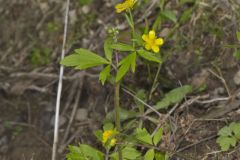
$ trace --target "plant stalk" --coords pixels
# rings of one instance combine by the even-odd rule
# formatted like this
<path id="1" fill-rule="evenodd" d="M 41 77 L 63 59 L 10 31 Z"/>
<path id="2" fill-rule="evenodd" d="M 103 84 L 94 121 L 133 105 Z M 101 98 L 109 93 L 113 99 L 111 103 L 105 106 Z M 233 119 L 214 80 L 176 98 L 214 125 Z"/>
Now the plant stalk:
<path id="1" fill-rule="evenodd" d="M 120 82 L 116 82 L 115 85 L 115 93 L 114 97 L 115 113 L 115 124 L 118 132 L 122 131 L 121 130 L 120 114 L 120 93 L 119 95 L 120 91 Z M 120 143 L 117 145 L 118 149 L 118 154 L 119 160 L 122 160 L 122 147 Z"/>

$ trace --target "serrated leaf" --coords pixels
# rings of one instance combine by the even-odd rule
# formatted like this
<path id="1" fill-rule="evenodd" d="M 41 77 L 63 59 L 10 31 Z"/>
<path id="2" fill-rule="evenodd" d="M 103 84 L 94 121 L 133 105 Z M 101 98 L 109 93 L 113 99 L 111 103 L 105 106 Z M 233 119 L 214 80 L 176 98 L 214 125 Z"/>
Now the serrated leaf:
<path id="1" fill-rule="evenodd" d="M 223 136 L 232 136 L 232 129 L 231 131 L 230 127 L 226 126 L 222 128 L 218 131 L 218 135 Z"/>
<path id="2" fill-rule="evenodd" d="M 137 52 L 139 55 L 140 56 L 145 59 L 151 61 L 155 62 L 162 63 L 162 61 L 159 54 L 155 54 L 151 52 L 144 50 L 138 50 Z"/>
<path id="3" fill-rule="evenodd" d="M 163 128 L 159 128 L 157 132 L 155 134 L 153 138 L 153 144 L 156 145 L 161 141 L 163 133 Z"/>
<path id="4" fill-rule="evenodd" d="M 188 85 L 184 85 L 184 86 L 174 89 L 167 93 L 164 98 L 155 105 L 154 108 L 158 110 L 159 109 L 166 109 L 171 105 L 179 102 L 183 100 L 184 97 L 188 94 L 192 92 L 192 86 Z"/>
<path id="5" fill-rule="evenodd" d="M 91 159 L 98 160 L 102 160 L 104 159 L 104 155 L 103 153 L 88 145 L 82 144 L 81 143 L 79 147 L 82 153 L 83 153 L 85 157 L 89 157 Z"/>
<path id="6" fill-rule="evenodd" d="M 232 122 L 229 126 L 229 127 L 232 131 L 233 132 L 235 137 L 240 140 L 240 123 L 238 123 Z"/>
<path id="7" fill-rule="evenodd" d="M 153 160 L 154 158 L 154 149 L 149 149 L 144 156 L 144 160 Z"/>
<path id="8" fill-rule="evenodd" d="M 135 138 L 141 142 L 144 143 L 151 144 L 152 146 L 152 140 L 151 136 L 145 128 L 141 129 L 142 128 L 138 128 L 137 127 L 136 132 Z"/>
<path id="9" fill-rule="evenodd" d="M 83 155 L 79 147 L 73 146 L 70 145 L 68 148 L 70 152 L 66 155 L 67 160 L 85 160 Z"/>
<path id="10" fill-rule="evenodd" d="M 75 66 L 76 69 L 85 69 L 91 67 L 97 66 L 105 64 L 109 64 L 109 62 L 105 59 L 98 55 L 88 50 L 84 49 L 80 48 L 82 49 L 76 49 L 74 54 L 67 56 L 60 62 L 62 65 L 69 66 Z"/>
<path id="11" fill-rule="evenodd" d="M 111 47 L 112 43 L 112 39 L 110 38 L 109 38 L 105 40 L 104 45 L 104 52 L 107 59 L 111 62 L 112 62 L 112 58 L 113 50 Z"/>
<path id="12" fill-rule="evenodd" d="M 141 153 L 134 148 L 130 147 L 125 147 L 122 151 L 122 156 L 124 160 L 135 160 L 141 156 Z M 118 152 L 114 152 L 114 153 L 109 156 L 114 160 L 118 160 Z"/>
<path id="13" fill-rule="evenodd" d="M 102 85 L 104 85 L 104 84 L 108 77 L 109 79 L 110 75 L 111 66 L 109 65 L 107 66 L 100 72 L 99 77 L 100 82 L 101 80 Z"/>
<path id="14" fill-rule="evenodd" d="M 174 22 L 175 24 L 177 22 L 177 18 L 175 14 L 175 13 L 170 10 L 165 10 L 161 12 L 161 15 L 170 20 Z"/>
<path id="15" fill-rule="evenodd" d="M 69 152 L 66 156 L 68 160 L 84 160 L 91 159 L 98 160 L 102 160 L 104 159 L 104 155 L 103 153 L 88 145 L 82 144 L 81 143 L 78 147 L 76 146 L 69 146 L 70 154 Z"/>
<path id="16" fill-rule="evenodd" d="M 232 145 L 234 148 L 236 145 L 237 140 L 236 139 L 235 137 L 231 137 L 222 136 L 218 137 L 216 142 L 220 145 L 222 151 L 228 151 Z"/>
<path id="17" fill-rule="evenodd" d="M 134 50 L 133 46 L 127 44 L 121 43 L 115 43 L 111 45 L 111 48 L 119 51 L 134 51 Z"/>
<path id="18" fill-rule="evenodd" d="M 135 71 L 136 61 L 136 53 L 131 53 L 133 54 L 130 54 L 121 61 L 120 60 L 119 65 L 121 65 L 117 73 L 116 78 L 116 82 L 120 81 L 127 72 L 129 71 L 131 65 L 132 70 Z"/>

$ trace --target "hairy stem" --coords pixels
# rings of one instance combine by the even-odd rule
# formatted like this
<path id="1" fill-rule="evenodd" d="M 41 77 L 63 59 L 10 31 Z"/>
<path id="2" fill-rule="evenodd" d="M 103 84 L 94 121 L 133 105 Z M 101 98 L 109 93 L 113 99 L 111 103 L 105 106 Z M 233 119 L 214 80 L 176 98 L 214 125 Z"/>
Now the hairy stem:
<path id="1" fill-rule="evenodd" d="M 120 90 L 120 82 L 116 82 L 115 85 L 115 94 L 114 98 L 115 112 L 115 124 L 118 131 L 119 133 L 121 130 L 120 115 L 120 98 L 119 94 Z M 118 145 L 118 152 L 119 160 L 122 160 L 122 148 L 120 142 Z"/>

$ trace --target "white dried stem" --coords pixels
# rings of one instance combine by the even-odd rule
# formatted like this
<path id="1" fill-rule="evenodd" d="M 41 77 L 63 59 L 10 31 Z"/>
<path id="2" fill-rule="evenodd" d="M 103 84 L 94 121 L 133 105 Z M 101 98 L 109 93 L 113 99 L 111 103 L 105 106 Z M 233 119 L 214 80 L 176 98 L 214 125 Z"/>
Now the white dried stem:
<path id="1" fill-rule="evenodd" d="M 56 104 L 55 119 L 54 136 L 53 146 L 52 155 L 52 160 L 56 160 L 57 150 L 58 138 L 59 120 L 60 103 L 61 97 L 62 87 L 63 75 L 64 71 L 64 67 L 62 64 L 60 67 L 59 79 L 57 95 Z M 61 59 L 63 59 L 65 55 L 66 43 L 67 34 L 68 20 L 69 8 L 70 0 L 67 0 L 65 13 L 64 28 L 64 34 L 62 48 Z"/>

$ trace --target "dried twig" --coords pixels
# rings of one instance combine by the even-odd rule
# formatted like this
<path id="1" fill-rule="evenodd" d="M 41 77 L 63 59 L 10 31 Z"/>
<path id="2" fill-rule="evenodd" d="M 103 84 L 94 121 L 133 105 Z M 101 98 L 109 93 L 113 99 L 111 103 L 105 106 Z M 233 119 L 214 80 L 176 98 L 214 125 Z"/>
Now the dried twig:
<path id="1" fill-rule="evenodd" d="M 178 103 L 176 104 L 175 105 L 172 109 L 171 107 L 171 109 L 166 115 L 162 121 L 162 122 L 158 124 L 154 131 L 152 132 L 151 137 L 153 137 L 161 126 L 162 126 L 163 122 L 164 124 L 165 122 L 169 117 L 176 109 L 178 107 Z"/>
<path id="2" fill-rule="evenodd" d="M 197 103 L 204 104 L 212 103 L 220 101 L 227 101 L 231 98 L 229 97 L 222 97 L 220 98 L 216 98 L 208 100 L 203 101 L 197 100 L 196 101 Z"/>
<path id="3" fill-rule="evenodd" d="M 229 97 L 231 97 L 231 93 L 229 88 L 226 82 L 221 73 L 220 71 L 220 75 L 219 75 L 210 69 L 207 70 L 211 73 L 216 77 L 221 80 L 224 86 L 227 91 Z"/>
<path id="4" fill-rule="evenodd" d="M 197 142 L 186 146 L 178 150 L 177 151 L 177 152 L 181 152 L 189 148 L 191 148 L 191 147 L 199 144 L 212 139 L 218 136 L 216 135 L 218 134 L 214 134 L 214 135 L 208 137 L 201 140 Z"/>
<path id="5" fill-rule="evenodd" d="M 52 160 L 56 160 L 57 149 L 58 139 L 59 116 L 60 106 L 61 94 L 62 88 L 63 74 L 64 70 L 64 66 L 62 64 L 60 67 L 59 79 L 58 88 L 56 103 L 55 121 L 54 134 L 53 148 L 52 155 Z M 69 8 L 70 0 L 67 0 L 66 7 L 65 15 L 64 28 L 64 34 L 62 48 L 61 59 L 63 59 L 65 54 L 66 44 L 67 30 L 68 24 L 68 20 Z"/>
<path id="6" fill-rule="evenodd" d="M 25 72 L 20 72 L 11 74 L 10 73 L 10 77 L 13 78 L 31 78 L 42 79 L 40 78 L 45 79 L 50 79 L 48 78 L 54 79 L 59 78 L 59 76 L 55 74 L 50 73 L 46 73 L 30 72 L 31 73 Z M 80 78 L 86 76 L 93 78 L 97 78 L 98 76 L 97 74 L 93 74 L 85 72 L 86 71 L 82 71 L 80 72 L 79 72 L 71 76 L 63 76 L 63 80 L 75 80 Z"/>
<path id="7" fill-rule="evenodd" d="M 135 98 L 135 99 L 146 106 L 151 110 L 154 112 L 160 117 L 163 115 L 154 108 L 148 104 L 144 102 L 144 101 L 137 97 L 132 93 L 126 89 L 124 88 L 122 88 L 123 91 L 128 94 Z"/>

